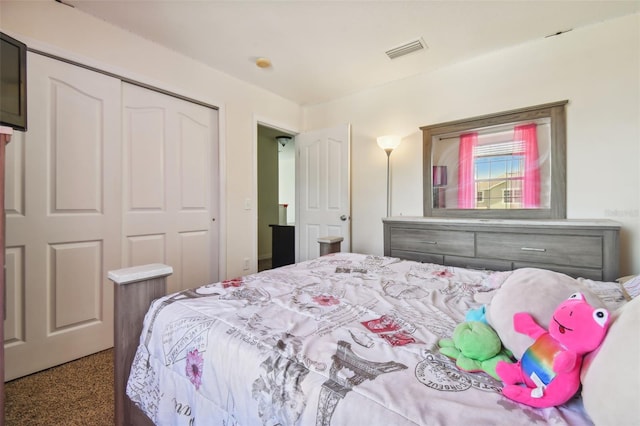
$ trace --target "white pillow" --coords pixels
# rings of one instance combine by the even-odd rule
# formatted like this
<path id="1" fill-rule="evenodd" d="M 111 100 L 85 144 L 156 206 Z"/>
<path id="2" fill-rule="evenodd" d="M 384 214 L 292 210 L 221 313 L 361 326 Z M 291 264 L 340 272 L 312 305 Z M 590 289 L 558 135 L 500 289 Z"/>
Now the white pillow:
<path id="1" fill-rule="evenodd" d="M 596 425 L 640 425 L 640 412 L 638 405 L 640 398 L 640 296 L 631 301 L 614 313 L 608 333 L 599 349 L 586 356 L 581 373 L 582 395 L 585 410 Z"/>
<path id="2" fill-rule="evenodd" d="M 577 278 L 577 281 L 582 285 L 588 288 L 594 294 L 599 297 L 611 314 L 629 301 L 630 299 L 626 294 L 622 285 L 618 282 L 614 282 L 596 281 L 584 278 Z"/>
<path id="3" fill-rule="evenodd" d="M 621 278 L 618 280 L 621 284 L 625 292 L 628 296 L 628 300 L 635 298 L 640 295 L 640 274 L 635 276 L 629 276 Z"/>
<path id="4" fill-rule="evenodd" d="M 520 359 L 523 353 L 533 342 L 529 336 L 515 332 L 513 325 L 513 315 L 518 312 L 529 312 L 540 326 L 547 328 L 553 313 L 560 303 L 564 302 L 572 293 L 581 292 L 590 304 L 596 308 L 605 308 L 604 303 L 585 286 L 581 285 L 579 281 L 564 274 L 536 268 L 523 268 L 516 270 L 509 276 L 488 305 L 486 315 L 488 323 L 495 329 L 505 347 L 512 351 L 516 358 Z"/>

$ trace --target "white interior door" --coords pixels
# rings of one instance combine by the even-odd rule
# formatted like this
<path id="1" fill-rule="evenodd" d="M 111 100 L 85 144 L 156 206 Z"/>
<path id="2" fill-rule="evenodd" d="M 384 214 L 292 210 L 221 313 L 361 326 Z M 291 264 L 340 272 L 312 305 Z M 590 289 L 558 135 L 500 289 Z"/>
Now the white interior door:
<path id="1" fill-rule="evenodd" d="M 123 224 L 123 254 L 125 266 L 159 262 L 171 265 L 175 271 L 168 281 L 169 291 L 175 291 L 218 281 L 218 253 L 219 231 L 218 208 L 218 149 L 217 110 L 198 105 L 144 88 L 124 83 L 123 88 L 123 157 L 124 161 L 123 184 L 124 215 Z"/>
<path id="2" fill-rule="evenodd" d="M 297 245 L 297 262 L 315 258 L 319 256 L 318 238 L 329 236 L 340 236 L 344 238 L 340 251 L 350 252 L 350 225 L 351 221 L 350 200 L 350 124 L 333 128 L 316 130 L 302 133 L 296 136 L 298 197 L 298 210 L 296 227 Z"/>
<path id="3" fill-rule="evenodd" d="M 113 343 L 113 287 L 107 278 L 107 270 L 120 267 L 121 191 L 121 101 L 119 80 L 29 52 L 28 57 L 28 133 L 17 132 L 12 143 L 7 146 L 6 203 L 6 261 L 5 380 L 9 380 L 111 347 Z"/>

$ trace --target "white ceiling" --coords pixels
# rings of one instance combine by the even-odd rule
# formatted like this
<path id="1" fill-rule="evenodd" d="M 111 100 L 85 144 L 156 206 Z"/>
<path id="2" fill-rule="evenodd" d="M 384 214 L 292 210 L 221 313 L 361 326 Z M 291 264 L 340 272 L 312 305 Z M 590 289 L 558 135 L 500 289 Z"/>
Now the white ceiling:
<path id="1" fill-rule="evenodd" d="M 74 7 L 183 54 L 232 76 L 275 93 L 302 105 L 319 103 L 417 74 L 427 72 L 482 54 L 539 39 L 558 32 L 575 29 L 640 11 L 640 1 L 515 0 L 483 1 L 479 0 L 401 1 L 329 1 L 290 0 L 286 1 L 198 0 L 62 0 Z M 385 51 L 421 37 L 429 48 L 391 61 Z M 273 65 L 268 68 L 258 68 L 254 61 L 259 57 L 268 57 Z"/>

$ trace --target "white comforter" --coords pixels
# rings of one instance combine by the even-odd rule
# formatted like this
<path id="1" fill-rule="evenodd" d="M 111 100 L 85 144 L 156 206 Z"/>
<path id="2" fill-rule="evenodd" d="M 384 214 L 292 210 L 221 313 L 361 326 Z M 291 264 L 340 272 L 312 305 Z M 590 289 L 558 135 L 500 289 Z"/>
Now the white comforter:
<path id="1" fill-rule="evenodd" d="M 501 396 L 499 383 L 485 373 L 469 373 L 459 370 L 453 361 L 438 352 L 438 340 L 450 336 L 470 308 L 477 308 L 482 295 L 498 287 L 509 272 L 486 272 L 404 261 L 392 258 L 342 253 L 170 295 L 156 301 L 148 312 L 126 391 L 157 425 L 439 425 L 591 424 L 577 399 L 562 407 L 539 410 L 520 405 Z"/>

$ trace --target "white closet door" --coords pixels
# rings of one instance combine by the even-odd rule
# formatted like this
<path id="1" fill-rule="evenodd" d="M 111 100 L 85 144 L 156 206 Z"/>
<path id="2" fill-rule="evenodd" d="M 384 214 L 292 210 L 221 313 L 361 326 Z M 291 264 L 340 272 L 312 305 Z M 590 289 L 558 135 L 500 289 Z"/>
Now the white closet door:
<path id="1" fill-rule="evenodd" d="M 121 194 L 121 81 L 36 54 L 28 53 L 28 132 L 19 135 L 8 147 L 7 164 L 7 261 L 5 341 L 5 380 L 9 380 L 111 347 L 113 343 L 113 288 L 107 277 L 107 271 L 120 266 Z"/>
<path id="2" fill-rule="evenodd" d="M 217 111 L 212 109 L 133 85 L 123 83 L 123 148 L 124 170 L 123 201 L 124 205 L 123 234 L 123 253 L 125 266 L 158 262 L 172 265 L 175 273 L 167 280 L 170 292 L 218 281 L 218 243 L 219 239 L 218 202 L 218 148 Z"/>

